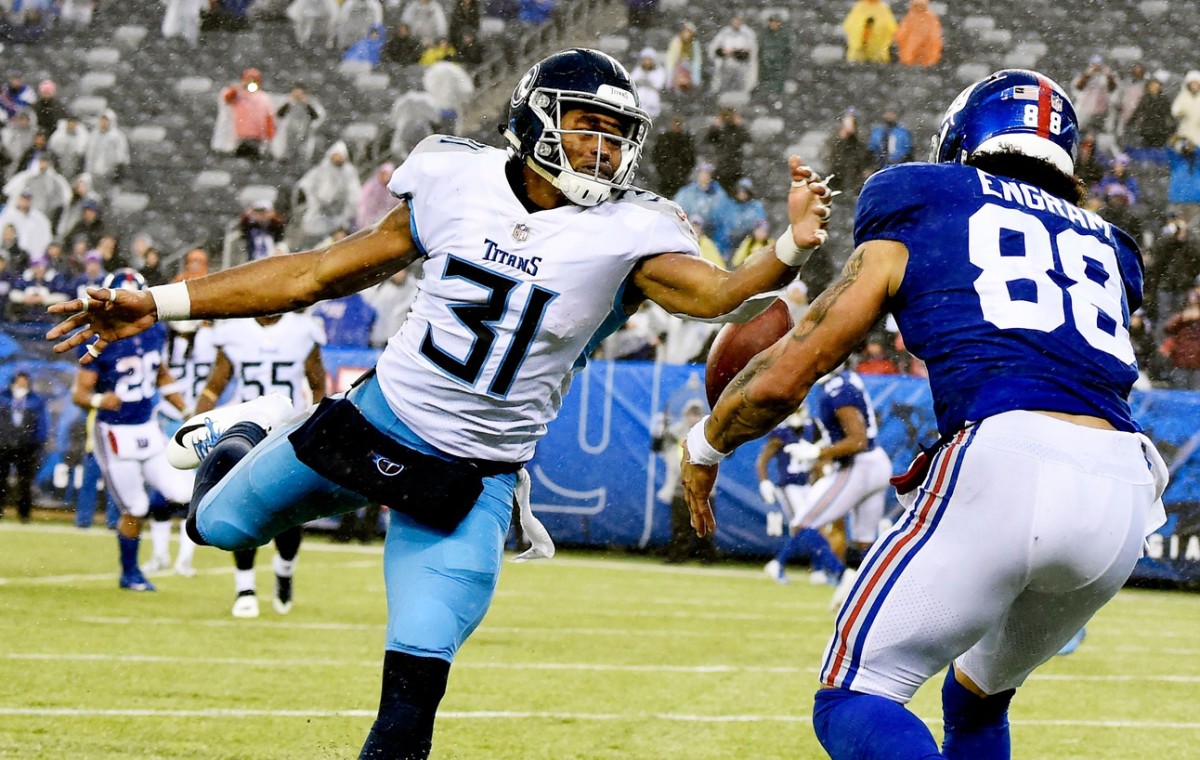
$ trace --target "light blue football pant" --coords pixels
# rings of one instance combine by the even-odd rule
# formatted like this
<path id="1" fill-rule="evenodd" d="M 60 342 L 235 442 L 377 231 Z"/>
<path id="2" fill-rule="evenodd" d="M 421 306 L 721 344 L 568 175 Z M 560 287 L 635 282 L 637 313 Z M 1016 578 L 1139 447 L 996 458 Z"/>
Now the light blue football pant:
<path id="1" fill-rule="evenodd" d="M 401 513 L 392 512 L 385 543 L 384 568 L 388 601 L 387 650 L 452 661 L 457 650 L 480 623 L 490 605 L 500 571 L 504 543 L 511 519 L 515 473 L 484 478 L 484 490 L 465 520 L 449 535 L 424 527 Z M 231 550 L 261 546 L 288 527 L 358 509 L 368 502 L 363 496 L 334 484 L 298 461 L 287 436 L 302 423 L 298 422 L 275 430 L 206 494 L 197 511 L 197 528 L 207 542 L 222 549 Z M 431 454 L 439 454 L 392 414 L 374 377 L 350 392 L 349 398 L 375 427 L 409 448 Z"/>

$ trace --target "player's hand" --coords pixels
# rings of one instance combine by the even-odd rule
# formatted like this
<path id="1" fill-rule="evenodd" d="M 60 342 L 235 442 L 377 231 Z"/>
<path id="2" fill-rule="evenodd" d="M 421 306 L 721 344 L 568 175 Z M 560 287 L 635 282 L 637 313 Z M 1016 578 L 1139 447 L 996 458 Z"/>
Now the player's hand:
<path id="1" fill-rule="evenodd" d="M 681 475 L 684 492 L 690 515 L 690 523 L 698 537 L 714 534 L 716 529 L 715 517 L 712 510 L 710 499 L 717 478 L 719 465 L 700 465 L 692 463 L 685 442 L 683 449 Z"/>
<path id="2" fill-rule="evenodd" d="M 762 499 L 766 504 L 771 505 L 775 504 L 776 500 L 776 496 L 774 484 L 769 480 L 761 480 L 759 484 L 760 495 Z"/>
<path id="3" fill-rule="evenodd" d="M 814 248 L 822 244 L 827 238 L 826 226 L 831 214 L 831 204 L 834 194 L 817 173 L 805 164 L 799 156 L 791 155 L 788 160 L 792 183 L 788 198 L 788 213 L 794 241 L 797 247 L 804 249 Z"/>
<path id="4" fill-rule="evenodd" d="M 91 341 L 95 353 L 85 353 L 78 362 L 86 367 L 110 342 L 138 334 L 152 326 L 157 320 L 157 309 L 152 295 L 146 291 L 134 291 L 122 289 L 86 288 L 87 298 L 71 300 L 48 307 L 50 313 L 70 316 L 50 330 L 45 336 L 47 340 L 64 339 L 54 345 L 54 352 L 64 353 Z"/>
<path id="5" fill-rule="evenodd" d="M 102 394 L 101 401 L 98 408 L 102 410 L 115 411 L 119 410 L 122 402 L 115 392 L 109 391 Z"/>

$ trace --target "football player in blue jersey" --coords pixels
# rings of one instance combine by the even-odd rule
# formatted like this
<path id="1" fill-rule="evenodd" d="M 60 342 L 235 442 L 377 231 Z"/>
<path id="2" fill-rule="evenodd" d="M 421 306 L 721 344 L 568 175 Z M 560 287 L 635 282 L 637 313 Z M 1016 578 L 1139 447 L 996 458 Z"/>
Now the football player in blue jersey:
<path id="1" fill-rule="evenodd" d="M 513 90 L 505 136 L 507 152 L 454 136 L 433 135 L 418 145 L 388 183 L 391 192 L 405 201 L 373 226 L 322 249 L 260 260 L 206 277 L 140 292 L 91 290 L 56 313 L 75 313 L 48 334 L 61 352 L 86 343 L 85 364 L 163 319 L 250 317 L 282 312 L 363 289 L 424 258 L 424 278 L 410 315 L 383 353 L 375 371 L 344 396 L 330 399 L 297 421 L 270 414 L 258 400 L 186 422 L 175 438 L 181 463 L 213 444 L 199 471 L 188 526 L 194 538 L 230 550 L 262 545 L 288 527 L 377 501 L 392 507 L 384 559 L 389 617 L 379 713 L 361 754 L 367 758 L 424 758 L 430 751 L 435 716 L 455 653 L 487 613 L 496 585 L 515 497 L 528 512 L 528 478 L 521 469 L 555 415 L 573 372 L 582 366 L 595 343 L 619 327 L 644 299 L 680 315 L 723 320 L 748 318 L 775 299 L 754 297 L 785 285 L 824 236 L 831 192 L 798 157 L 790 157 L 789 229 L 730 273 L 700 259 L 691 226 L 675 204 L 631 185 L 650 123 L 626 72 L 611 56 L 576 48 L 550 56 L 534 66 Z M 553 550 L 546 538 L 527 528 L 542 554 Z"/>
<path id="2" fill-rule="evenodd" d="M 815 733 L 832 758 L 992 760 L 1011 756 L 1007 705 L 1030 672 L 1057 652 L 1125 582 L 1139 557 L 1144 537 L 1162 523 L 1167 471 L 1161 457 L 1132 416 L 1127 397 L 1138 373 L 1128 331 L 1131 312 L 1141 306 L 1143 271 L 1136 244 L 1126 233 L 1079 207 L 1081 187 L 1072 170 L 1079 129 L 1072 104 L 1059 86 L 1038 72 L 1005 69 L 969 86 L 949 107 L 935 140 L 931 162 L 896 165 L 866 182 L 855 213 L 855 249 L 841 276 L 815 303 L 793 332 L 759 355 L 730 383 L 708 418 L 688 433 L 683 474 L 695 529 L 703 534 L 716 528 L 709 499 L 720 459 L 739 445 L 767 432 L 799 404 L 819 378 L 847 357 L 884 313 L 894 314 L 910 351 L 927 363 L 941 441 L 898 482 L 905 513 L 867 554 L 826 649 L 813 715 Z M 940 751 L 927 727 L 904 707 L 921 684 L 949 666 L 942 690 L 945 734 Z"/>
<path id="3" fill-rule="evenodd" d="M 141 529 L 152 505 L 146 486 L 154 487 L 170 502 L 186 505 L 192 494 L 193 474 L 172 468 L 166 458 L 166 440 L 155 415 L 160 389 L 173 384 L 165 356 L 166 327 L 156 323 L 143 333 L 113 347 L 77 372 L 72 391 L 73 402 L 85 409 L 96 410 L 94 433 L 94 454 L 102 472 L 107 491 L 122 512 L 117 529 L 121 570 L 120 588 L 136 591 L 155 591 L 154 587 L 145 577 L 138 564 Z M 140 274 L 131 269 L 118 269 L 107 277 L 103 284 L 107 291 L 144 292 L 145 283 Z M 165 394 L 166 400 L 181 411 L 184 406 L 183 397 L 177 392 Z"/>

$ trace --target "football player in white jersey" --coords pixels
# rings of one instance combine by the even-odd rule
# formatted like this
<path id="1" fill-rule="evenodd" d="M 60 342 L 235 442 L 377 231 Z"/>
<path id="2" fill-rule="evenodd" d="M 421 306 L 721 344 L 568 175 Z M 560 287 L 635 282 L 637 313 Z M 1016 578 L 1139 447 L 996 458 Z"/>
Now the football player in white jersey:
<path id="1" fill-rule="evenodd" d="M 378 501 L 392 507 L 384 559 L 389 615 L 379 713 L 361 754 L 367 758 L 424 758 L 430 750 L 435 715 L 455 652 L 482 620 L 494 593 L 518 482 L 526 495 L 529 481 L 521 471 L 557 410 L 571 378 L 595 345 L 647 299 L 676 314 L 709 319 L 745 319 L 775 299 L 754 297 L 785 286 L 824 237 L 831 192 L 797 156 L 790 159 L 789 228 L 732 272 L 700 259 L 694 235 L 678 205 L 630 185 L 651 123 L 622 65 L 602 52 L 574 49 L 547 57 L 527 72 L 512 94 L 503 151 L 457 137 L 434 135 L 416 147 L 388 184 L 404 202 L 373 226 L 322 249 L 258 261 L 142 294 L 95 289 L 55 311 L 69 316 L 47 335 L 61 352 L 88 342 L 93 355 L 163 319 L 244 317 L 278 313 L 363 289 L 424 257 L 424 276 L 408 319 L 388 344 L 375 371 L 340 399 L 326 399 L 308 418 L 290 421 L 271 396 L 185 424 L 174 442 L 179 461 L 196 458 L 187 448 L 213 430 L 225 430 L 200 467 L 188 525 L 195 539 L 230 550 L 260 546 L 288 527 Z"/>
<path id="2" fill-rule="evenodd" d="M 297 313 L 221 321 L 213 329 L 212 341 L 216 354 L 207 382 L 198 397 L 194 411 L 200 415 L 212 410 L 230 383 L 236 385 L 234 399 L 243 403 L 271 393 L 281 393 L 291 399 L 293 408 L 299 411 L 324 398 L 326 375 L 319 348 L 326 342 L 324 330 L 319 320 Z M 276 578 L 273 606 L 281 615 L 291 611 L 293 597 L 292 580 L 296 558 L 302 539 L 302 526 L 293 526 L 274 537 L 276 554 L 272 563 Z M 231 615 L 241 618 L 255 618 L 259 615 L 254 566 L 257 547 L 234 550 L 236 595 Z"/>

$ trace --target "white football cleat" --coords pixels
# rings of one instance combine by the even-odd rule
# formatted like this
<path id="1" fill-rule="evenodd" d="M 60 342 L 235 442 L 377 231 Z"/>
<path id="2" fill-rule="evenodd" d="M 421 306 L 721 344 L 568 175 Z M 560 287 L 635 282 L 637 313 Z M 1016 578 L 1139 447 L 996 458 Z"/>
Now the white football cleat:
<path id="1" fill-rule="evenodd" d="M 232 615 L 237 618 L 242 618 L 246 619 L 259 617 L 260 611 L 257 597 L 254 592 L 240 594 L 236 597 L 235 602 L 232 608 Z"/>
<path id="2" fill-rule="evenodd" d="M 153 556 L 139 567 L 143 574 L 148 575 L 162 574 L 169 570 L 171 566 L 171 561 L 169 557 Z"/>
<path id="3" fill-rule="evenodd" d="M 826 585 L 830 582 L 827 574 L 823 571 L 819 570 L 809 572 L 808 579 L 810 585 Z"/>
<path id="4" fill-rule="evenodd" d="M 173 569 L 175 574 L 184 577 L 193 577 L 197 575 L 197 572 L 190 562 L 186 563 L 182 562 L 176 562 Z"/>
<path id="5" fill-rule="evenodd" d="M 845 601 L 849 595 L 857 578 L 858 570 L 846 567 L 837 585 L 830 603 L 830 610 L 837 611 Z"/>
<path id="6" fill-rule="evenodd" d="M 765 565 L 763 569 L 767 575 L 781 585 L 787 585 L 789 581 L 781 564 L 778 560 L 773 559 Z"/>
<path id="7" fill-rule="evenodd" d="M 292 401 L 281 394 L 269 394 L 250 401 L 215 409 L 192 417 L 185 421 L 167 443 L 166 454 L 169 463 L 177 469 L 193 469 L 197 467 L 227 429 L 238 422 L 246 421 L 255 423 L 268 432 L 294 416 Z"/>

